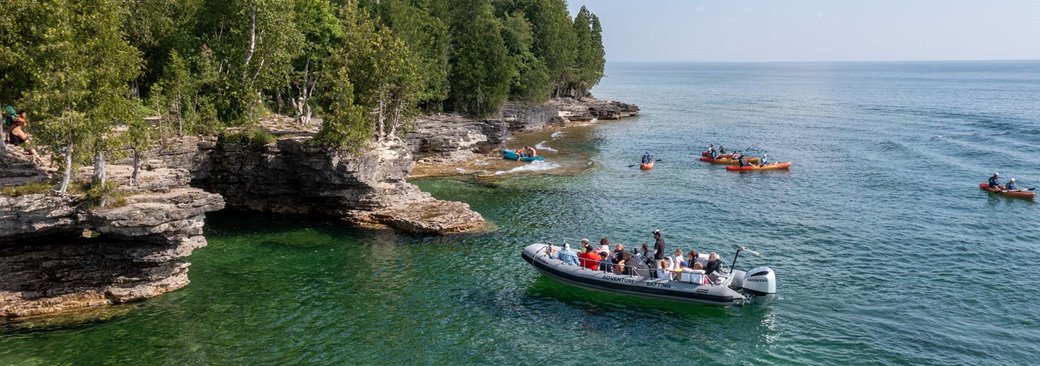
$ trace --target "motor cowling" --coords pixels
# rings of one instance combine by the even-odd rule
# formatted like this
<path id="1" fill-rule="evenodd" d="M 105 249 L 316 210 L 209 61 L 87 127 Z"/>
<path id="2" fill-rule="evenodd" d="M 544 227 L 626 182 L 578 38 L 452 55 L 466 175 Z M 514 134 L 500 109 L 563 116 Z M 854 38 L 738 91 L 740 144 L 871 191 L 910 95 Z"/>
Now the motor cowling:
<path id="1" fill-rule="evenodd" d="M 776 294 L 776 276 L 774 271 L 768 267 L 759 267 L 746 272 L 742 280 L 742 288 L 758 295 Z"/>

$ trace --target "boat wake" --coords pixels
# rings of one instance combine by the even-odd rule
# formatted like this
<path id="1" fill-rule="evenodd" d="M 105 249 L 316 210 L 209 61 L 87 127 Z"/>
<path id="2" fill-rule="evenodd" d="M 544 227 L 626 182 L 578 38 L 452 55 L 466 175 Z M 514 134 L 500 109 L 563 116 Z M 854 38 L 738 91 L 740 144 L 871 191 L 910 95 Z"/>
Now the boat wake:
<path id="1" fill-rule="evenodd" d="M 560 166 L 559 164 L 542 161 L 535 161 L 528 164 L 521 166 L 505 171 L 498 171 L 493 174 L 497 175 L 512 174 L 516 173 L 527 172 L 544 171 L 559 168 Z"/>
<path id="2" fill-rule="evenodd" d="M 548 145 L 545 145 L 546 141 L 543 141 L 535 145 L 535 148 L 539 150 L 540 151 L 546 151 L 555 153 L 559 151 L 558 150 L 547 146 Z"/>

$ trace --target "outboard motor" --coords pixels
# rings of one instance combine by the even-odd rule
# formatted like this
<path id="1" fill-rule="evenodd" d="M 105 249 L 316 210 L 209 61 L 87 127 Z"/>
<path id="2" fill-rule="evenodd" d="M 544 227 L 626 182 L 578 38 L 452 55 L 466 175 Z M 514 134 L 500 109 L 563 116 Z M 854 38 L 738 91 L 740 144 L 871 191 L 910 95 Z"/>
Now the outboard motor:
<path id="1" fill-rule="evenodd" d="M 756 299 L 763 298 L 767 300 L 775 296 L 776 292 L 776 276 L 774 271 L 768 267 L 759 267 L 746 272 L 742 280 L 742 287 L 744 291 Z"/>

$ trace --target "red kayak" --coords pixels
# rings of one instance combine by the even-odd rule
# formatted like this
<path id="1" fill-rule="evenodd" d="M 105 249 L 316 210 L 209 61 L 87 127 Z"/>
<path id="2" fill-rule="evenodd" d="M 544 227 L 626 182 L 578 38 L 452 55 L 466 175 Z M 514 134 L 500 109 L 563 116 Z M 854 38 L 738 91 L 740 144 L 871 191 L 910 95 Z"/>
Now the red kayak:
<path id="1" fill-rule="evenodd" d="M 1036 195 L 1035 191 L 1020 190 L 1016 190 L 1010 191 L 999 188 L 990 187 L 988 183 L 980 183 L 979 186 L 980 189 L 1008 197 L 1014 198 L 1029 199 L 1033 199 Z"/>
<path id="2" fill-rule="evenodd" d="M 791 162 L 780 162 L 776 163 L 772 163 L 760 166 L 758 165 L 735 166 L 735 165 L 726 166 L 726 171 L 747 171 L 770 170 L 783 170 L 787 169 L 791 166 Z"/>

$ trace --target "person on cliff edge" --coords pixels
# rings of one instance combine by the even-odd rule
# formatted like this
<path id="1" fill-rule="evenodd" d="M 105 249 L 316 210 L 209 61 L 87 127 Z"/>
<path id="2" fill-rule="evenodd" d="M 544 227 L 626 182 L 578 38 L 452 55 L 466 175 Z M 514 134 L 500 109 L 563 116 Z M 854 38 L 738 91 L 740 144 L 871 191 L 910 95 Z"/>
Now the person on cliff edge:
<path id="1" fill-rule="evenodd" d="M 655 249 L 654 258 L 659 261 L 665 258 L 666 254 L 666 246 L 665 242 L 662 237 L 660 230 L 654 230 L 653 235 L 655 239 Z"/>

